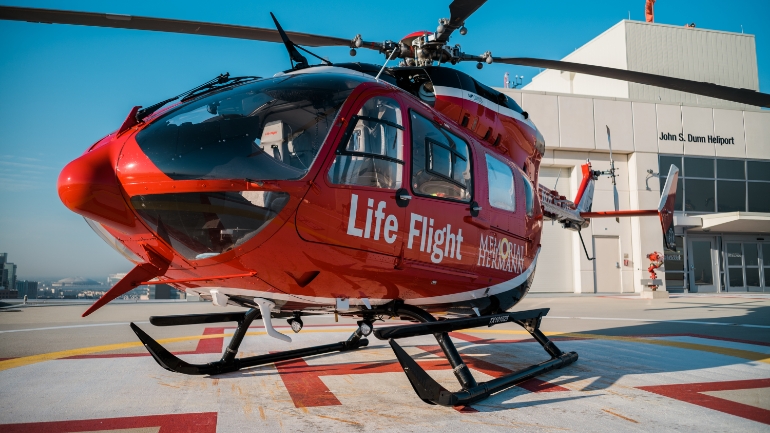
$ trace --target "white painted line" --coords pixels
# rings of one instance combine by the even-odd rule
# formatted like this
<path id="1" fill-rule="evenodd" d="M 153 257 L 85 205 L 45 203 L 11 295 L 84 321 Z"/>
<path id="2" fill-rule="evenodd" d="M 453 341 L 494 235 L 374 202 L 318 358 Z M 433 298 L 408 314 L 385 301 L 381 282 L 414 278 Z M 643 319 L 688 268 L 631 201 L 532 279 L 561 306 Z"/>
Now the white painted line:
<path id="1" fill-rule="evenodd" d="M 755 328 L 770 329 L 770 326 L 733 323 L 715 322 L 692 321 L 682 320 L 660 320 L 646 319 L 624 318 L 612 318 L 590 317 L 574 317 L 552 316 L 545 316 L 546 318 L 559 319 L 568 319 L 591 320 L 620 321 L 646 322 L 655 323 L 674 323 L 687 324 L 708 325 L 727 326 L 731 326 Z"/>
<path id="2" fill-rule="evenodd" d="M 0 333 L 10 333 L 19 332 L 34 331 L 47 330 L 68 329 L 73 328 L 96 327 L 104 326 L 125 325 L 129 325 L 129 322 L 120 322 L 118 323 L 109 323 L 95 324 L 73 325 L 53 327 L 33 328 L 26 329 L 4 330 L 0 331 Z M 138 324 L 146 324 L 151 323 L 148 321 L 144 321 L 140 322 L 132 322 Z"/>

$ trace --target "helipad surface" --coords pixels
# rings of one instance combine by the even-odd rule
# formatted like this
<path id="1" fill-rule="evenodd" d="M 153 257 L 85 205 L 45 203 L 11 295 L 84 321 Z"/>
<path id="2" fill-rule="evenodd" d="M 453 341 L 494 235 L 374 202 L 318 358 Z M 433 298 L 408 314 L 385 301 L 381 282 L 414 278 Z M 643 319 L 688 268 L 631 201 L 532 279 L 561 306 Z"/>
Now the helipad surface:
<path id="1" fill-rule="evenodd" d="M 146 432 L 327 431 L 698 431 L 769 431 L 770 420 L 770 297 L 761 294 L 742 296 L 685 296 L 663 300 L 645 300 L 629 297 L 528 297 L 517 309 L 552 307 L 542 327 L 563 351 L 576 351 L 580 357 L 576 363 L 502 392 L 469 407 L 449 408 L 427 405 L 416 396 L 387 343 L 370 336 L 370 347 L 352 352 L 316 356 L 214 376 L 186 376 L 162 370 L 147 353 L 126 324 L 133 321 L 185 360 L 199 363 L 217 360 L 234 330 L 230 323 L 157 328 L 146 322 L 151 315 L 224 311 L 203 303 L 131 304 L 110 305 L 86 319 L 79 319 L 84 305 L 22 308 L 0 313 L 0 388 L 0 432 L 73 432 L 96 431 Z M 546 353 L 517 326 L 508 324 L 451 334 L 478 382 L 548 359 Z M 241 357 L 344 340 L 354 329 L 354 321 L 322 317 L 308 319 L 302 332 L 294 335 L 286 325 L 281 329 L 295 340 L 290 344 L 265 336 L 261 326 L 253 326 L 241 347 Z M 431 336 L 400 340 L 403 347 L 442 385 L 453 390 L 460 388 Z"/>

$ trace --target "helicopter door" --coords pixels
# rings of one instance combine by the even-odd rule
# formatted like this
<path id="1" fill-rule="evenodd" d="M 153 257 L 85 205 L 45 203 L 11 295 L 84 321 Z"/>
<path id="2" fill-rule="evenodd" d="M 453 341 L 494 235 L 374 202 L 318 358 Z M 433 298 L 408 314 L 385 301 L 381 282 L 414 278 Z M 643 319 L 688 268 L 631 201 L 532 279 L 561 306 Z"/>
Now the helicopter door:
<path id="1" fill-rule="evenodd" d="M 320 242 L 390 255 L 395 255 L 401 250 L 404 222 L 404 209 L 396 203 L 396 191 L 402 188 L 404 164 L 404 131 L 401 107 L 395 99 L 375 95 L 356 109 L 331 161 L 324 168 L 297 212 L 297 226 L 300 236 L 307 241 Z"/>
<path id="2" fill-rule="evenodd" d="M 473 198 L 473 163 L 469 145 L 466 140 L 415 111 L 409 112 L 412 141 L 411 164 L 411 187 L 414 197 L 407 209 L 405 232 L 407 246 L 404 257 L 408 263 L 419 262 L 440 273 L 442 268 L 456 276 L 470 274 L 475 266 L 478 252 L 479 232 L 477 227 L 470 224 L 464 218 L 470 216 L 470 205 Z"/>

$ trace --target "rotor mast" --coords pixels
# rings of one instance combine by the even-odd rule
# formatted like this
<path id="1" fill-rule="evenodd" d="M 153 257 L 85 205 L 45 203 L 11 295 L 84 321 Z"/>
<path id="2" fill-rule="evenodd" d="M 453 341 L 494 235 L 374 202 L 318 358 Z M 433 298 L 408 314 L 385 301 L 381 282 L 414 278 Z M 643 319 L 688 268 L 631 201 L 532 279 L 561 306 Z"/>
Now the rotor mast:
<path id="1" fill-rule="evenodd" d="M 448 43 L 452 33 L 457 29 L 461 35 L 467 35 L 465 24 L 466 19 L 483 5 L 487 0 L 455 0 L 450 5 L 450 18 L 440 18 L 435 32 L 426 31 L 412 38 L 410 44 L 407 43 L 409 36 L 398 42 L 387 40 L 381 43 L 365 41 L 359 33 L 351 42 L 351 55 L 355 57 L 357 48 L 365 48 L 377 50 L 388 58 L 398 58 L 403 59 L 398 66 L 431 66 L 434 62 L 456 64 L 463 61 L 476 61 L 478 70 L 482 68 L 484 63 L 491 64 L 493 60 L 491 52 L 487 51 L 479 55 L 473 55 L 462 52 L 460 44 L 451 45 Z"/>

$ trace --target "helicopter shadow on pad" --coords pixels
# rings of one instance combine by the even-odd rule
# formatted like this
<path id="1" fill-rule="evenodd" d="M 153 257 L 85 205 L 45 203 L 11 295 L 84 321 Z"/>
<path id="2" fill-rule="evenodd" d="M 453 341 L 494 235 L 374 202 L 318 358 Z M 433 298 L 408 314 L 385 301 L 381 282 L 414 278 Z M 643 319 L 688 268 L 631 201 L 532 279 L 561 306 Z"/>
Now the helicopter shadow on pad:
<path id="1" fill-rule="evenodd" d="M 565 387 L 570 394 L 539 395 L 540 399 L 520 398 L 531 393 L 526 387 L 518 386 L 502 391 L 473 406 L 478 411 L 494 411 L 554 404 L 566 401 L 606 395 L 602 391 L 611 388 L 626 376 L 697 371 L 750 364 L 751 360 L 698 350 L 649 344 L 641 341 L 606 339 L 600 337 L 632 337 L 644 340 L 662 337 L 700 337 L 705 339 L 696 344 L 709 345 L 708 339 L 731 340 L 751 344 L 770 345 L 766 329 L 731 326 L 699 325 L 686 323 L 666 322 L 593 329 L 589 331 L 572 333 L 567 337 L 552 337 L 562 351 L 577 351 L 580 357 L 578 362 L 561 369 L 552 371 L 536 378 L 550 386 Z M 350 365 L 344 374 L 358 374 L 381 373 L 385 367 L 390 372 L 403 374 L 388 346 L 374 339 L 371 346 L 358 350 L 367 351 L 376 350 L 385 352 L 377 360 L 369 361 L 353 352 L 325 354 L 304 358 L 305 362 L 294 364 L 285 362 L 280 370 L 271 364 L 211 377 L 219 379 L 242 379 L 312 373 L 322 377 L 326 366 Z M 459 351 L 471 368 L 479 381 L 484 381 L 483 372 L 472 366 L 477 360 L 499 368 L 515 371 L 545 360 L 548 356 L 537 343 L 530 339 L 508 340 L 504 337 L 496 339 L 487 337 L 463 339 L 461 335 L 455 335 L 454 339 Z M 417 337 L 404 340 L 403 347 L 411 352 L 414 360 L 422 362 L 442 362 L 444 357 L 437 357 L 433 346 L 437 346 L 433 338 Z M 746 315 L 702 320 L 707 322 L 769 324 L 770 307 L 749 308 Z M 712 379 L 721 381 L 729 379 L 730 370 Z M 460 389 L 458 383 L 446 382 L 445 386 L 451 390 Z M 443 370 L 443 367 L 429 369 L 429 375 Z M 695 381 L 709 381 L 695 374 Z M 550 324 L 563 323 L 554 321 Z"/>
<path id="2" fill-rule="evenodd" d="M 666 373 L 675 373 L 751 364 L 753 360 L 693 349 L 663 346 L 632 340 L 605 340 L 594 336 L 627 337 L 650 339 L 665 337 L 692 337 L 705 339 L 695 344 L 709 345 L 709 339 L 770 346 L 767 329 L 666 322 L 607 328 L 571 334 L 571 339 L 553 339 L 562 351 L 576 351 L 580 356 L 576 363 L 561 369 L 552 371 L 537 378 L 555 386 L 564 386 L 581 391 L 594 391 L 608 389 L 625 376 Z M 487 355 L 482 358 L 510 369 L 518 369 L 542 360 L 542 355 L 535 342 L 499 343 L 483 338 L 475 344 L 458 345 L 461 354 L 466 356 Z M 707 322 L 728 323 L 745 323 L 769 325 L 770 307 L 760 307 L 749 310 L 744 316 L 702 320 Z M 713 380 L 727 380 L 725 374 Z"/>

